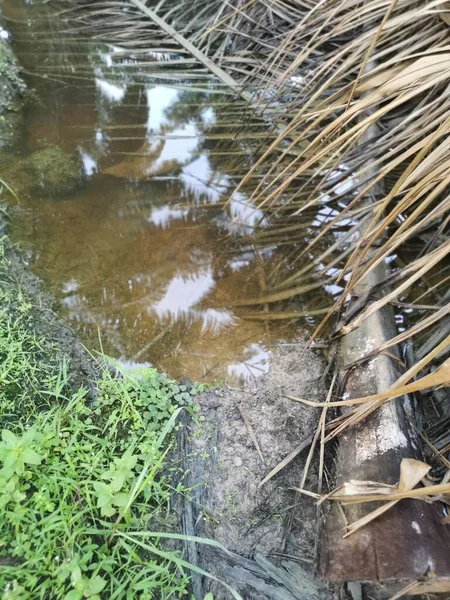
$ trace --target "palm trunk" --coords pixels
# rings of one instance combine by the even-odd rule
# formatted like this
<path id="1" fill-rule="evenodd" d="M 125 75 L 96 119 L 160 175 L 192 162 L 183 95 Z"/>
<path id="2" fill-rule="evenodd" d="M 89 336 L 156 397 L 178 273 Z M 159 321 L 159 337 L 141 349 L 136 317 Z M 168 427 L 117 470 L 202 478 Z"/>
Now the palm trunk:
<path id="1" fill-rule="evenodd" d="M 378 507 L 366 504 L 352 505 L 341 508 L 334 505 L 327 518 L 323 534 L 320 569 L 323 577 L 332 582 L 411 580 L 424 576 L 427 569 L 434 571 L 439 577 L 450 578 L 450 553 L 443 550 L 450 547 L 450 531 L 440 523 L 441 508 L 418 501 L 407 500 L 399 503 L 384 514 L 347 538 L 343 538 L 347 522 L 352 523 Z M 347 430 L 340 436 L 337 463 L 337 486 L 349 480 L 368 480 L 392 484 L 398 483 L 401 462 L 403 458 L 421 458 L 418 450 L 420 446 L 407 414 L 410 406 L 407 397 L 384 404 L 359 424 Z M 397 334 L 394 313 L 391 307 L 387 306 L 364 320 L 360 327 L 343 337 L 340 344 L 341 391 L 350 399 L 380 393 L 390 388 L 400 375 L 399 363 L 385 354 L 380 354 L 368 362 L 364 362 L 347 372 L 345 366 L 358 361 L 372 350 L 377 348 Z M 371 271 L 355 286 L 353 301 L 364 296 L 387 276 L 385 263 Z M 378 183 L 361 201 L 361 205 L 370 205 L 376 196 L 381 198 L 384 194 L 383 183 Z M 378 136 L 378 126 L 375 122 L 367 131 L 361 140 L 361 144 L 369 143 Z M 368 164 L 365 172 L 368 178 L 376 178 L 376 170 Z M 398 348 L 392 348 L 390 352 L 400 359 Z M 369 71 L 375 67 L 369 63 L 365 69 Z"/>

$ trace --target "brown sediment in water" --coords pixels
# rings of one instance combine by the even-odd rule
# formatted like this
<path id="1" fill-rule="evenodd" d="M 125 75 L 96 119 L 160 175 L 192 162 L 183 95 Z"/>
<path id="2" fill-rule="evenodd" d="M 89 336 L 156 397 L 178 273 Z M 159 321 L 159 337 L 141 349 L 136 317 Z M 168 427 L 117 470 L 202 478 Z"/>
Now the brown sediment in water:
<path id="1" fill-rule="evenodd" d="M 258 282 L 251 272 L 253 265 L 245 266 L 235 272 L 229 263 L 233 260 L 225 253 L 217 255 L 216 246 L 217 242 L 207 223 L 187 220 L 185 226 L 155 227 L 141 219 L 141 213 L 128 215 L 120 200 L 113 204 L 108 194 L 94 185 L 91 196 L 80 201 L 76 198 L 57 203 L 41 200 L 27 203 L 34 210 L 26 216 L 21 234 L 22 245 L 40 248 L 31 258 L 36 272 L 51 275 L 52 280 L 62 282 L 59 297 L 65 314 L 78 325 L 85 338 L 95 339 L 99 327 L 106 350 L 136 361 L 148 360 L 178 378 L 187 373 L 193 379 L 212 379 L 221 377 L 224 362 L 237 375 L 256 374 L 267 366 L 252 363 L 255 353 L 250 350 L 239 359 L 240 350 L 267 338 L 265 325 L 241 321 L 227 308 L 242 293 L 254 294 L 259 292 Z M 125 190 L 124 186 L 116 184 L 116 191 Z M 48 231 L 56 233 L 49 240 Z"/>

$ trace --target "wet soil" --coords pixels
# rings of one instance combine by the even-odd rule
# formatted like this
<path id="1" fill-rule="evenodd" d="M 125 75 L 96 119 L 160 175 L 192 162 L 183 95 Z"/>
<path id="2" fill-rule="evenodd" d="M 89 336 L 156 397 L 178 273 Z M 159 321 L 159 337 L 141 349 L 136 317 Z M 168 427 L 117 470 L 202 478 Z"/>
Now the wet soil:
<path id="1" fill-rule="evenodd" d="M 298 495 L 291 489 L 300 485 L 308 451 L 304 450 L 277 475 L 262 486 L 261 482 L 266 475 L 317 429 L 318 411 L 288 399 L 286 395 L 322 400 L 326 393 L 322 379 L 324 368 L 323 360 L 311 350 L 304 352 L 304 342 L 274 346 L 270 351 L 271 368 L 269 373 L 239 389 L 226 386 L 203 394 L 199 398 L 203 420 L 192 429 L 186 438 L 188 483 L 192 490 L 192 532 L 187 525 L 187 532 L 219 541 L 233 554 L 233 558 L 205 547 L 198 551 L 198 565 L 238 588 L 245 599 L 276 598 L 292 599 L 326 597 L 326 593 L 314 576 L 315 555 L 317 547 L 317 508 L 313 499 Z M 215 599 L 228 598 L 228 593 L 218 584 L 205 581 L 203 591 L 213 591 Z M 308 490 L 317 487 L 317 465 L 313 461 L 307 480 Z M 272 565 L 268 573 L 266 559 Z"/>

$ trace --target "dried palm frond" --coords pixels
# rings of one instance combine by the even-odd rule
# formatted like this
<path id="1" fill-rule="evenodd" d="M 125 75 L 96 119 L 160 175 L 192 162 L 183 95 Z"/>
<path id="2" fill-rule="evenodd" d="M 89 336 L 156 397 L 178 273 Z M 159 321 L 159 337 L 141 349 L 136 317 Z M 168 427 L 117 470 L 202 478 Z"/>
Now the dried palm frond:
<path id="1" fill-rule="evenodd" d="M 279 37 L 290 30 L 304 13 L 304 5 L 286 0 L 272 0 L 268 3 L 261 0 L 241 0 L 231 3 L 215 0 L 211 2 L 161 0 L 153 7 L 140 0 L 109 0 L 93 2 L 89 0 L 68 0 L 58 3 L 68 7 L 62 11 L 70 20 L 69 33 L 88 36 L 96 40 L 119 46 L 123 50 L 115 59 L 117 65 L 151 70 L 154 77 L 170 75 L 177 77 L 197 78 L 200 85 L 209 86 L 211 82 L 220 83 L 256 106 L 259 94 L 267 79 L 266 59 L 275 53 Z M 269 111 L 280 113 L 271 105 Z"/>
<path id="2" fill-rule="evenodd" d="M 151 7 L 141 0 L 71 0 L 62 3 L 69 22 L 67 32 L 114 44 L 123 49 L 114 56 L 114 62 L 141 77 L 146 74 L 182 85 L 188 82 L 200 89 L 233 94 L 263 117 L 264 132 L 257 130 L 252 159 L 238 155 L 231 169 L 238 189 L 248 192 L 251 202 L 270 217 L 272 228 L 260 231 L 255 243 L 274 243 L 285 249 L 286 276 L 275 273 L 267 294 L 237 301 L 236 306 L 276 306 L 273 313 L 248 312 L 248 319 L 280 320 L 283 302 L 333 284 L 332 304 L 321 325 L 342 312 L 348 297 L 371 273 L 378 272 L 376 283 L 337 323 L 335 336 L 346 335 L 376 311 L 391 303 L 397 308 L 405 330 L 377 350 L 384 353 L 392 345 L 413 339 L 415 352 L 409 354 L 410 379 L 418 375 L 423 381 L 449 357 L 450 347 L 445 341 L 450 333 L 448 282 L 450 265 L 450 38 L 448 3 L 443 0 L 289 0 L 185 1 L 161 0 Z M 374 404 L 368 403 L 348 418 L 361 419 Z M 425 392 L 435 405 L 446 390 Z M 285 318 L 297 318 L 303 312 L 288 305 Z M 318 307 L 330 305 L 329 298 Z"/>
<path id="3" fill-rule="evenodd" d="M 269 302 L 301 293 L 307 274 L 313 272 L 317 263 L 329 262 L 321 270 L 321 274 L 334 275 L 343 292 L 323 321 L 342 309 L 349 295 L 383 265 L 383 276 L 375 278 L 376 284 L 338 324 L 336 334 L 345 336 L 387 303 L 407 305 L 406 328 L 391 344 L 413 338 L 417 353 L 415 357 L 423 376 L 443 364 L 450 350 L 447 337 L 450 332 L 448 284 L 445 274 L 449 264 L 450 238 L 450 142 L 450 34 L 445 3 L 440 0 L 408 2 L 402 0 L 359 2 L 327 0 L 315 4 L 281 42 L 275 62 L 285 73 L 270 80 L 276 98 L 286 98 L 286 82 L 292 75 L 303 79 L 284 106 L 293 116 L 284 129 L 255 163 L 240 185 L 246 185 L 253 174 L 264 167 L 265 173 L 254 188 L 251 200 L 257 206 L 279 216 L 279 228 L 285 230 L 307 220 L 312 211 L 324 215 L 317 233 L 299 248 L 298 239 L 292 238 L 293 254 L 298 262 L 312 256 L 321 258 L 299 268 L 264 299 Z M 363 407 L 351 416 L 344 427 L 368 414 L 368 407 Z M 431 300 L 436 312 L 426 315 L 419 304 Z M 286 56 L 294 51 L 297 56 L 288 68 L 284 67 Z M 332 237 L 334 242 L 322 253 L 321 241 Z M 288 153 L 297 148 L 297 155 L 288 160 Z M 352 234 L 345 237 L 343 223 Z M 387 350 L 389 342 L 377 351 Z M 299 40 L 304 46 L 297 52 Z M 448 392 L 441 391 L 449 402 Z"/>
<path id="4" fill-rule="evenodd" d="M 342 504 L 355 504 L 371 502 L 384 502 L 382 506 L 372 511 L 357 521 L 348 525 L 347 530 L 343 537 L 348 537 L 366 525 L 386 512 L 401 500 L 410 498 L 424 500 L 428 502 L 437 501 L 448 503 L 448 495 L 450 491 L 450 485 L 447 481 L 434 485 L 425 479 L 431 468 L 429 465 L 414 459 L 406 458 L 401 461 L 399 482 L 396 486 L 367 481 L 353 481 L 347 482 L 332 492 L 319 498 L 319 503 L 329 500 L 336 501 Z M 425 487 L 415 488 L 421 482 L 425 482 Z"/>

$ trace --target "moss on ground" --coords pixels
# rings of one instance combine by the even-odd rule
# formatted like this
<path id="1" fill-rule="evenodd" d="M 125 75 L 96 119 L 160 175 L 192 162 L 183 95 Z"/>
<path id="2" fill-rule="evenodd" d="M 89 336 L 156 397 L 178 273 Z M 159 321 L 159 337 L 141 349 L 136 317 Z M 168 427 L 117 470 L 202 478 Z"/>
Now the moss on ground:
<path id="1" fill-rule="evenodd" d="M 0 150 L 0 168 L 2 177 L 14 191 L 18 195 L 35 195 L 57 199 L 66 197 L 74 192 L 85 182 L 85 178 L 80 157 L 76 154 L 66 152 L 56 145 L 52 145 L 36 151 L 26 157 L 22 157 L 4 150 Z"/>
<path id="2" fill-rule="evenodd" d="M 24 118 L 22 112 L 10 112 L 0 114 L 0 149 L 12 149 L 18 146 L 23 138 L 24 130 Z"/>
<path id="3" fill-rule="evenodd" d="M 20 74 L 19 66 L 10 47 L 4 42 L 0 42 L 0 112 L 11 111 L 19 111 L 23 106 L 25 102 L 27 93 L 27 87 Z"/>
<path id="4" fill-rule="evenodd" d="M 31 192 L 44 194 L 51 197 L 57 197 L 66 196 L 74 192 L 82 183 L 84 179 L 81 160 L 78 155 L 65 152 L 57 146 L 52 145 L 36 151 L 22 161 L 22 168 L 28 172 L 31 176 L 33 183 L 31 187 Z"/>

